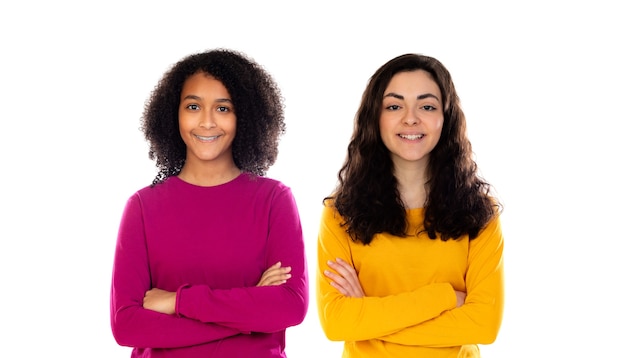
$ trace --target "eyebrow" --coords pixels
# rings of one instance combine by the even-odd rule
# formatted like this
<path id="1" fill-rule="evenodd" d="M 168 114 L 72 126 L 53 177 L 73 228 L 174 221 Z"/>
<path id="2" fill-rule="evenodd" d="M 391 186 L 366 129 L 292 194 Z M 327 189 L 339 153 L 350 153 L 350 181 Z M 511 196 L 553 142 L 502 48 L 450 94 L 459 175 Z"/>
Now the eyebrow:
<path id="1" fill-rule="evenodd" d="M 183 100 L 194 100 L 198 101 L 202 100 L 202 98 L 196 95 L 191 94 L 184 97 Z M 219 99 L 218 99 L 214 102 L 225 102 L 232 103 L 232 100 L 227 98 L 221 98 Z"/>
<path id="2" fill-rule="evenodd" d="M 419 100 L 425 99 L 428 98 L 433 98 L 437 100 L 438 102 L 442 102 L 441 101 L 438 97 L 431 93 L 425 93 L 425 94 L 418 95 L 416 99 Z M 382 98 L 391 97 L 396 98 L 402 100 L 404 100 L 404 96 L 401 95 L 393 92 L 391 92 L 387 94 Z"/>

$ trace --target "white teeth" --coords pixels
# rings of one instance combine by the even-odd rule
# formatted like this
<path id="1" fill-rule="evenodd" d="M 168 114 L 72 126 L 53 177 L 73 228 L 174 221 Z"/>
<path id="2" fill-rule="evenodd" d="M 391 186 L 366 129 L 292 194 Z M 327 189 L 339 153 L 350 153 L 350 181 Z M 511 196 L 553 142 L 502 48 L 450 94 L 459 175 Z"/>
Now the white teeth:
<path id="1" fill-rule="evenodd" d="M 414 135 L 400 135 L 400 137 L 405 139 L 412 140 L 420 139 L 425 135 L 421 134 L 418 134 Z"/>
<path id="2" fill-rule="evenodd" d="M 208 141 L 216 139 L 219 136 L 210 136 L 208 137 L 196 135 L 197 138 L 204 141 Z"/>

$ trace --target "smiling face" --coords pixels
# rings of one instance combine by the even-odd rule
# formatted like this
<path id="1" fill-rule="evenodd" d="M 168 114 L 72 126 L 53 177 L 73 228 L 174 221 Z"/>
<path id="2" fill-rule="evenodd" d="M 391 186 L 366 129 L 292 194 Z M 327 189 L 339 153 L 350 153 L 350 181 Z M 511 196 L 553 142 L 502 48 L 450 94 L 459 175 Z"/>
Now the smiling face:
<path id="1" fill-rule="evenodd" d="M 182 89 L 179 108 L 179 126 L 180 134 L 186 146 L 187 150 L 185 166 L 192 166 L 208 164 L 214 164 L 224 167 L 233 166 L 232 145 L 236 132 L 236 117 L 234 107 L 229 92 L 220 81 L 205 73 L 199 72 L 189 77 L 185 82 Z"/>
<path id="2" fill-rule="evenodd" d="M 429 154 L 439 141 L 444 120 L 442 97 L 440 89 L 429 73 L 423 70 L 417 70 L 408 72 L 399 72 L 393 76 L 384 93 L 380 121 L 380 132 L 383 142 L 390 152 L 395 168 L 413 163 L 419 163 L 425 166 L 428 162 Z"/>

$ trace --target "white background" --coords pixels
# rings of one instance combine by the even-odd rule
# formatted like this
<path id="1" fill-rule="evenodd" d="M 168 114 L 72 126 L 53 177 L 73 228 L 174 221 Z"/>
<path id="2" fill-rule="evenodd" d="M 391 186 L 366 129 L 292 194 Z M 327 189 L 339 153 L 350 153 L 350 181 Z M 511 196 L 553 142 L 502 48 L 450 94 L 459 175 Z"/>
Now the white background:
<path id="1" fill-rule="evenodd" d="M 313 286 L 317 232 L 322 198 L 332 190 L 351 132 L 352 120 L 368 78 L 383 62 L 403 53 L 416 52 L 438 57 L 451 71 L 468 120 L 469 133 L 482 175 L 493 184 L 505 206 L 504 220 L 507 305 L 500 335 L 493 345 L 482 347 L 484 357 L 624 356 L 624 232 L 624 102 L 625 96 L 624 13 L 614 1 L 526 1 L 522 2 L 430 1 L 253 1 L 228 1 L 186 2 L 80 1 L 4 1 L 0 7 L 0 144 L 1 168 L 0 264 L 2 356 L 129 357 L 130 349 L 116 345 L 109 327 L 109 282 L 117 228 L 125 200 L 136 190 L 150 183 L 156 173 L 138 124 L 145 100 L 165 70 L 184 55 L 223 46 L 245 52 L 273 73 L 286 99 L 287 134 L 282 139 L 278 161 L 267 174 L 291 185 L 301 211 Z M 318 356 L 339 358 L 342 344 L 328 341 L 319 327 L 313 289 L 306 321 L 288 330 L 287 349 L 290 357 Z"/>

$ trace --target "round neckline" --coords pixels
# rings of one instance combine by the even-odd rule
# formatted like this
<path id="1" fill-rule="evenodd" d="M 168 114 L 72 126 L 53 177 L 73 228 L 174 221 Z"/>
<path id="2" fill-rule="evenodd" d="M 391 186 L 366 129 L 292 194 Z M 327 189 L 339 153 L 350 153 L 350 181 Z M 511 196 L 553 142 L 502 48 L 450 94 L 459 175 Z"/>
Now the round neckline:
<path id="1" fill-rule="evenodd" d="M 233 183 L 243 177 L 245 173 L 241 172 L 236 176 L 232 179 L 225 182 L 219 184 L 211 185 L 206 186 L 192 183 L 189 182 L 184 180 L 177 175 L 170 177 L 172 178 L 176 178 L 177 181 L 184 184 L 192 187 L 203 188 L 215 188 Z"/>

